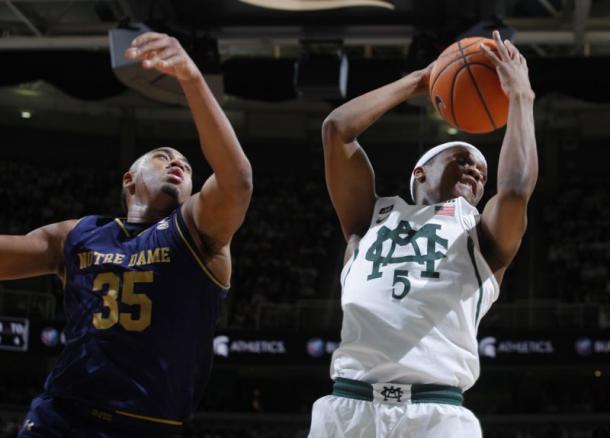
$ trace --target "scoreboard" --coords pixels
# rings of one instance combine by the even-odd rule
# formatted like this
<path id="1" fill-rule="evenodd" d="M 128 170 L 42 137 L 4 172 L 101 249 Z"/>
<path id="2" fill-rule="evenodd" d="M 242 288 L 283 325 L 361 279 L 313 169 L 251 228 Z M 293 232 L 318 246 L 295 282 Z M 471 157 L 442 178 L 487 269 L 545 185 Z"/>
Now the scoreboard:
<path id="1" fill-rule="evenodd" d="M 29 327 L 29 320 L 25 318 L 8 317 L 0 316 L 0 350 L 26 352 L 28 349 Z"/>

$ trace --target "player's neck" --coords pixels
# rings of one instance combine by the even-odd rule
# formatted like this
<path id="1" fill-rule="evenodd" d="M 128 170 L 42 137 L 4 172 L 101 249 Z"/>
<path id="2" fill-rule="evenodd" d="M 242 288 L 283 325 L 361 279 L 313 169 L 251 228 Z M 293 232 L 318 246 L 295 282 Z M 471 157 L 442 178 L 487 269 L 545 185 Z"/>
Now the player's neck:
<path id="1" fill-rule="evenodd" d="M 449 196 L 446 196 L 442 197 L 424 197 L 420 200 L 419 204 L 424 205 L 433 205 L 442 203 L 447 202 L 452 199 L 455 199 L 455 197 Z"/>
<path id="2" fill-rule="evenodd" d="M 150 223 L 157 222 L 166 217 L 171 210 L 170 206 L 162 208 L 158 208 L 158 206 L 154 206 L 137 202 L 133 202 L 129 207 L 127 215 L 127 222 L 134 223 Z"/>

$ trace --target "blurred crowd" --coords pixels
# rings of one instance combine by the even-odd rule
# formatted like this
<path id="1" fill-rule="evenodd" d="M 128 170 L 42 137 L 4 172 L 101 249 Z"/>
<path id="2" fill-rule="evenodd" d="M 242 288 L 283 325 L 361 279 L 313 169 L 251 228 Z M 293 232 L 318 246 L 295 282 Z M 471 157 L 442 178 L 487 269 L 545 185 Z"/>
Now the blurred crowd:
<path id="1" fill-rule="evenodd" d="M 232 289 L 222 324 L 226 327 L 238 328 L 261 327 L 261 308 L 268 304 L 290 305 L 303 300 L 337 298 L 336 274 L 340 268 L 343 239 L 324 184 L 323 169 L 315 156 L 316 165 L 307 174 L 255 172 L 254 193 L 245 221 L 232 243 L 233 268 Z M 529 235 L 535 239 L 538 254 L 536 274 L 544 279 L 535 283 L 545 289 L 540 295 L 569 303 L 595 303 L 601 305 L 595 310 L 600 327 L 610 327 L 610 193 L 604 189 L 609 181 L 569 181 L 559 197 L 548 193 L 542 195 L 540 207 L 529 212 L 540 216 L 530 221 Z M 19 163 L 0 160 L 0 196 L 3 200 L 3 212 L 0 216 L 0 234 L 23 234 L 41 225 L 89 214 L 122 216 L 120 201 L 121 175 L 119 171 L 55 165 Z M 378 192 L 383 195 L 404 192 L 404 177 L 379 178 Z M 511 288 L 510 274 L 503 289 Z"/>
<path id="2" fill-rule="evenodd" d="M 121 215 L 120 202 L 121 178 L 117 172 L 106 171 L 77 167 L 35 165 L 0 161 L 0 197 L 2 201 L 3 212 L 0 216 L 0 234 L 21 234 L 43 225 L 54 222 L 81 217 L 88 214 Z"/>
<path id="3" fill-rule="evenodd" d="M 610 193 L 607 189 L 609 181 L 582 181 L 577 179 L 566 186 L 565 190 L 559 190 L 560 195 L 546 198 L 542 221 L 548 244 L 546 254 L 549 287 L 553 288 L 558 298 L 565 302 L 610 303 Z"/>
<path id="4" fill-rule="evenodd" d="M 258 308 L 267 303 L 293 303 L 300 300 L 320 298 L 327 289 L 324 284 L 324 280 L 337 261 L 329 259 L 332 247 L 336 245 L 338 226 L 321 178 L 301 177 L 294 175 L 270 176 L 255 176 L 253 197 L 245 221 L 232 242 L 233 271 L 229 326 L 237 328 L 258 326 Z"/>
<path id="5" fill-rule="evenodd" d="M 552 415 L 559 414 L 589 414 L 599 412 L 610 412 L 610 377 L 600 372 L 599 377 L 589 374 L 584 370 L 580 373 L 575 372 L 568 374 L 554 373 L 537 370 L 534 366 L 528 369 L 524 367 L 521 372 L 503 373 L 500 379 L 497 377 L 499 372 L 494 370 L 484 371 L 481 378 L 474 387 L 465 394 L 465 405 L 479 415 L 530 414 Z"/>
<path id="6" fill-rule="evenodd" d="M 231 294 L 227 305 L 225 327 L 251 327 L 257 325 L 259 307 L 266 303 L 293 303 L 297 300 L 319 298 L 322 291 L 327 291 L 323 284 L 328 273 L 335 270 L 336 260 L 329 261 L 329 251 L 338 232 L 337 223 L 324 187 L 322 173 L 319 169 L 316 175 L 302 178 L 295 174 L 279 176 L 256 176 L 254 194 L 245 222 L 235 237 L 232 244 L 233 272 Z M 0 214 L 0 234 L 24 234 L 42 225 L 90 214 L 100 214 L 110 216 L 123 216 L 120 201 L 121 182 L 120 173 L 93 169 L 37 165 L 0 161 L 0 194 L 5 214 Z"/>

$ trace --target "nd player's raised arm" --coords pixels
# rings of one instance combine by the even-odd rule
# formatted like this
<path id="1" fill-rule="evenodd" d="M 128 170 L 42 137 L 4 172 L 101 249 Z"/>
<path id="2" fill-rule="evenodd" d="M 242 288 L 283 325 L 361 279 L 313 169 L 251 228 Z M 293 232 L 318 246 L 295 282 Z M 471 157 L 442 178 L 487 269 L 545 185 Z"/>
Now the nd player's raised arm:
<path id="1" fill-rule="evenodd" d="M 178 80 L 186 96 L 199 136 L 202 152 L 214 172 L 204 184 L 200 192 L 187 201 L 183 208 L 187 221 L 192 221 L 207 245 L 214 252 L 219 252 L 229 244 L 232 237 L 243 221 L 252 194 L 252 169 L 227 118 L 208 87 L 202 74 L 189 56 L 176 39 L 164 34 L 150 32 L 139 36 L 132 42 L 132 46 L 126 53 L 127 57 L 141 60 L 144 68 L 153 68 Z"/>
<path id="2" fill-rule="evenodd" d="M 228 245 L 233 235 L 242 223 L 250 201 L 253 187 L 251 166 L 228 119 L 215 99 L 201 74 L 191 80 L 182 82 L 182 87 L 186 94 L 199 135 L 202 152 L 212 168 L 213 173 L 205 182 L 198 195 L 193 197 L 192 208 L 194 221 L 199 231 L 209 243 L 210 239 L 219 248 Z"/>
<path id="3" fill-rule="evenodd" d="M 0 280 L 8 280 L 31 277 L 48 274 L 62 274 L 63 266 L 63 250 L 64 242 L 68 234 L 77 222 L 75 219 L 47 225 L 32 231 L 26 235 L 0 235 Z"/>

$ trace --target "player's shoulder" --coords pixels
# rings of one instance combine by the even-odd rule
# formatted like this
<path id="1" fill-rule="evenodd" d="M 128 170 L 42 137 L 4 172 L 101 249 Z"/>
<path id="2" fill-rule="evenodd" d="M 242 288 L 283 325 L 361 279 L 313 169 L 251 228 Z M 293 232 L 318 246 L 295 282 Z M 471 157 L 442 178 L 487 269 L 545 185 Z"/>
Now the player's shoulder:
<path id="1" fill-rule="evenodd" d="M 393 195 L 389 196 L 378 196 L 376 200 L 373 215 L 387 215 L 393 211 L 400 210 L 400 211 L 416 209 L 422 206 L 420 206 L 411 204 L 400 195 Z"/>
<path id="2" fill-rule="evenodd" d="M 383 209 L 382 213 L 388 212 L 397 208 L 403 208 L 412 206 L 404 199 L 399 195 L 392 195 L 390 196 L 377 196 L 375 204 L 375 213 L 379 213 Z"/>
<path id="3" fill-rule="evenodd" d="M 73 230 L 81 230 L 102 227 L 114 221 L 116 219 L 108 216 L 98 215 L 88 215 L 84 216 L 77 220 L 73 227 Z"/>
<path id="4" fill-rule="evenodd" d="M 114 218 L 100 215 L 88 215 L 72 221 L 67 226 L 65 235 L 68 241 L 80 238 L 83 235 L 102 228 L 103 227 L 114 221 Z"/>

